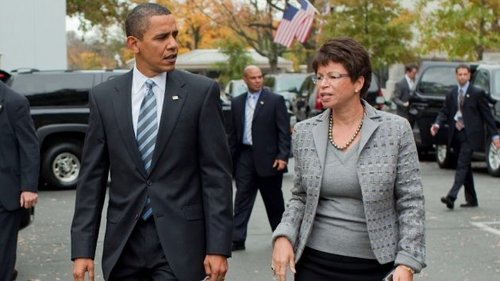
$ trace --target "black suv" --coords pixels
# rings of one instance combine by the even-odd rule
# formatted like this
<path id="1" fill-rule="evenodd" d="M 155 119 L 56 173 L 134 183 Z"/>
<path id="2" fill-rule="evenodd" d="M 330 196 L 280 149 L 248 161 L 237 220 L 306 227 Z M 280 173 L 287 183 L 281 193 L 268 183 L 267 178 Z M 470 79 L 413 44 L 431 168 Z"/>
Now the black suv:
<path id="1" fill-rule="evenodd" d="M 41 148 L 41 183 L 46 183 L 51 187 L 62 189 L 73 188 L 76 184 L 80 169 L 82 148 L 87 127 L 89 111 L 88 104 L 88 95 L 91 88 L 100 83 L 122 74 L 126 70 L 104 71 L 48 71 L 27 70 L 12 72 L 6 82 L 15 91 L 26 96 L 30 103 L 31 113 L 40 142 Z"/>
<path id="2" fill-rule="evenodd" d="M 457 84 L 455 73 L 455 68 L 461 62 L 448 62 L 424 61 L 420 66 L 417 76 L 416 89 L 414 94 L 410 99 L 411 108 L 416 113 L 416 121 L 413 130 L 415 139 L 419 152 L 427 152 L 436 150 L 436 160 L 441 168 L 454 168 L 456 161 L 453 152 L 447 145 L 448 128 L 446 124 L 440 129 L 435 137 L 430 136 L 430 127 L 435 120 L 438 113 L 442 107 L 446 96 Z M 470 65 L 472 72 L 471 85 L 477 86 L 485 90 L 489 99 L 490 105 L 495 108 L 494 115 L 498 127 L 500 127 L 500 82 L 500 65 L 480 65 L 476 63 L 471 63 Z M 485 136 L 485 145 L 483 151 L 474 153 L 474 158 L 477 160 L 485 161 L 491 175 L 500 176 L 500 154 L 489 146 L 491 140 Z"/>

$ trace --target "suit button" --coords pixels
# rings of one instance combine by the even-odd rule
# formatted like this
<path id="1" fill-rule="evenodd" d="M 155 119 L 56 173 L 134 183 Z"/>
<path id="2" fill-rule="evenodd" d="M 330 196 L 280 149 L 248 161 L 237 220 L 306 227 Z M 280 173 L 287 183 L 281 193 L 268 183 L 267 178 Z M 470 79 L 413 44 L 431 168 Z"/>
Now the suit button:
<path id="1" fill-rule="evenodd" d="M 147 186 L 151 186 L 152 184 L 152 182 L 148 180 L 147 182 Z"/>

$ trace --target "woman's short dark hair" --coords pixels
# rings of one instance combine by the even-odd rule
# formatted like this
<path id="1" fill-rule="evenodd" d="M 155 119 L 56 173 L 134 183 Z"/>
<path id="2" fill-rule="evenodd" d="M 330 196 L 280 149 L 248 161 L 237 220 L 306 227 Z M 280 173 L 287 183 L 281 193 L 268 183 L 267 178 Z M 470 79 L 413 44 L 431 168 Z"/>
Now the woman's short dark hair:
<path id="1" fill-rule="evenodd" d="M 152 3 L 145 3 L 137 6 L 130 12 L 126 19 L 125 24 L 125 28 L 126 36 L 133 36 L 141 40 L 148 27 L 149 22 L 149 18 L 153 16 L 164 15 L 169 15 L 171 14 L 170 10 L 165 7 L 158 4 Z"/>
<path id="2" fill-rule="evenodd" d="M 363 76 L 365 81 L 361 91 L 361 98 L 365 95 L 370 86 L 372 76 L 372 72 L 370 60 L 367 50 L 358 42 L 351 38 L 343 37 L 331 39 L 324 43 L 317 52 L 313 60 L 312 65 L 316 74 L 319 66 L 325 66 L 332 62 L 341 64 L 347 71 L 352 82 L 355 82 L 359 77 Z"/>

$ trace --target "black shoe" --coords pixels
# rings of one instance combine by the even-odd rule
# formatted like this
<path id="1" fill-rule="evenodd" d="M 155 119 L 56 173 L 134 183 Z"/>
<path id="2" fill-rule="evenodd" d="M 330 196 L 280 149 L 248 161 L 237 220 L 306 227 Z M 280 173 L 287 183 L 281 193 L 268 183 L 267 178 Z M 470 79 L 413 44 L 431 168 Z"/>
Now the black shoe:
<path id="1" fill-rule="evenodd" d="M 233 242 L 232 245 L 232 251 L 238 251 L 247 249 L 245 247 L 245 243 L 243 242 Z"/>
<path id="2" fill-rule="evenodd" d="M 478 203 L 477 202 L 471 203 L 468 202 L 464 204 L 460 204 L 460 207 L 466 208 L 471 207 L 478 207 Z"/>
<path id="3" fill-rule="evenodd" d="M 15 281 L 17 279 L 18 271 L 15 269 L 14 268 L 12 275 L 12 280 Z"/>
<path id="4" fill-rule="evenodd" d="M 454 207 L 454 200 L 453 200 L 448 196 L 444 197 L 441 197 L 441 202 L 445 204 L 448 209 L 453 209 Z"/>

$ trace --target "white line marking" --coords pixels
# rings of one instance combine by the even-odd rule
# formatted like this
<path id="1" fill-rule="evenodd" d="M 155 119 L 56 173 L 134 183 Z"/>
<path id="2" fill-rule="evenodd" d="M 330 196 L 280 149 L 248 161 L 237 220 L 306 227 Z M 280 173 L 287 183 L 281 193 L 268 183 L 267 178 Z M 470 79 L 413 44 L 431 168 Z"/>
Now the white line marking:
<path id="1" fill-rule="evenodd" d="M 500 230 L 489 226 L 490 225 L 500 225 L 500 222 L 469 222 L 473 225 L 483 230 L 499 236 L 500 236 Z"/>

